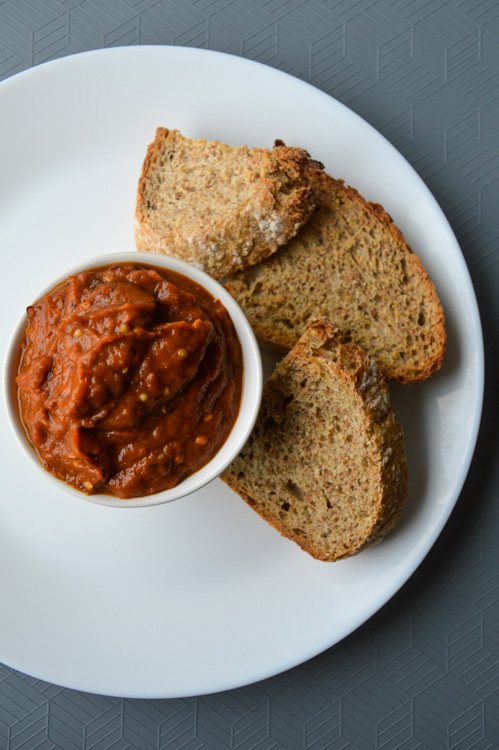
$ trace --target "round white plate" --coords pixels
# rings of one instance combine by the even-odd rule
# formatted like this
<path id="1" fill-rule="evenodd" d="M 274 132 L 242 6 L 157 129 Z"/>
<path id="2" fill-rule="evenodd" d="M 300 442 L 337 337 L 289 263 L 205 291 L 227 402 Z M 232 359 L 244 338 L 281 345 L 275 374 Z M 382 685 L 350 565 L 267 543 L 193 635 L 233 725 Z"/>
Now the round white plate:
<path id="1" fill-rule="evenodd" d="M 334 99 L 290 76 L 248 60 L 192 48 L 130 47 L 83 53 L 35 67 L 0 84 L 0 222 L 2 325 L 0 331 L 2 352 L 23 308 L 43 286 L 72 264 L 99 253 L 132 250 L 135 191 L 146 148 L 159 125 L 180 129 L 185 135 L 254 146 L 271 146 L 275 138 L 306 148 L 333 175 L 342 178 L 388 210 L 430 272 L 446 311 L 449 343 L 442 371 L 425 384 L 392 388 L 393 402 L 405 432 L 411 483 L 410 497 L 398 528 L 380 545 L 348 560 L 332 564 L 317 562 L 273 530 L 219 480 L 182 501 L 151 508 L 119 510 L 79 501 L 45 481 L 27 461 L 13 437 L 2 405 L 0 429 L 2 476 L 0 500 L 0 661 L 24 672 L 61 685 L 97 693 L 133 697 L 182 697 L 224 690 L 257 681 L 298 664 L 332 646 L 366 620 L 396 592 L 421 562 L 443 527 L 460 493 L 473 453 L 480 419 L 483 385 L 483 342 L 475 297 L 463 256 L 444 216 L 424 184 L 399 153 L 370 126 Z"/>

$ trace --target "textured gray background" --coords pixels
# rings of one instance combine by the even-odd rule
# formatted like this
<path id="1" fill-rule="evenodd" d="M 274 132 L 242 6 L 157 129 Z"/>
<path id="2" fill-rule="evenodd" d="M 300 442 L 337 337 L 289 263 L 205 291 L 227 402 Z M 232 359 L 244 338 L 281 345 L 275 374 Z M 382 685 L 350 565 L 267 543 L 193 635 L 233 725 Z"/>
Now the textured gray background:
<path id="1" fill-rule="evenodd" d="M 497 220 L 499 201 L 499 4 L 493 0 L 383 0 L 310 0 L 306 2 L 279 0 L 193 0 L 186 2 L 139 0 L 0 0 L 0 79 L 53 58 L 102 47 L 135 44 L 173 44 L 214 49 L 258 60 L 304 79 L 339 99 L 381 131 L 403 154 L 425 180 L 446 213 L 461 244 L 476 289 L 484 327 L 487 367 L 485 411 L 475 460 L 456 510 L 433 550 L 409 582 L 375 617 L 337 646 L 300 667 L 251 687 L 196 699 L 161 701 L 123 700 L 85 694 L 44 683 L 0 665 L 0 750 L 167 748 L 259 749 L 410 750 L 483 750 L 499 747 L 499 492 L 496 385 L 499 336 L 499 259 Z"/>

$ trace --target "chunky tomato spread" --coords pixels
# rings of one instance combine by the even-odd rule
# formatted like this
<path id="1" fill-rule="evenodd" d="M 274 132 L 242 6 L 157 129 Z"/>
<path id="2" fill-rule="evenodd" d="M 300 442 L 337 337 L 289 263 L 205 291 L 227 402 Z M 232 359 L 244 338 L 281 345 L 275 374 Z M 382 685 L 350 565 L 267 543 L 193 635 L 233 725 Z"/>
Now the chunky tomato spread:
<path id="1" fill-rule="evenodd" d="M 150 266 L 126 263 L 99 268 L 75 275 L 27 309 L 28 321 L 17 379 L 20 416 L 26 432 L 43 466 L 57 477 L 86 493 L 107 493 L 123 498 L 146 496 L 172 487 L 207 463 L 224 443 L 238 415 L 242 386 L 242 358 L 240 344 L 230 318 L 222 304 L 196 283 L 174 272 Z"/>

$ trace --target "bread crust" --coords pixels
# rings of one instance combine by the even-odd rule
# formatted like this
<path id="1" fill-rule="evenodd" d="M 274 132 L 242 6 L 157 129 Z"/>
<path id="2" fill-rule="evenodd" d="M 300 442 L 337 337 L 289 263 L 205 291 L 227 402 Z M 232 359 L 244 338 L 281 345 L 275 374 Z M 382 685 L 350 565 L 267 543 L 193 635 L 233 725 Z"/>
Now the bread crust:
<path id="1" fill-rule="evenodd" d="M 172 255 L 193 264 L 219 279 L 263 260 L 293 237 L 310 216 L 315 205 L 314 195 L 308 180 L 309 155 L 301 149 L 277 145 L 272 150 L 230 146 L 214 141 L 187 139 L 178 131 L 159 127 L 153 142 L 148 147 L 138 185 L 135 215 L 135 239 L 138 250 Z"/>
<path id="2" fill-rule="evenodd" d="M 264 341 L 289 349 L 296 343 L 311 318 L 318 315 L 327 317 L 352 340 L 374 356 L 385 376 L 403 383 L 411 383 L 426 379 L 440 368 L 444 357 L 446 342 L 444 314 L 434 286 L 420 260 L 407 243 L 399 229 L 381 205 L 368 202 L 355 190 L 310 164 L 309 175 L 317 207 L 313 216 L 293 239 L 267 260 L 226 280 L 225 286 L 243 308 L 257 336 Z"/>
<path id="3" fill-rule="evenodd" d="M 326 562 L 343 559 L 379 542 L 392 530 L 399 518 L 408 493 L 408 475 L 401 428 L 390 405 L 386 381 L 371 358 L 354 344 L 344 344 L 341 334 L 327 321 L 319 320 L 312 323 L 292 350 L 279 365 L 265 386 L 261 410 L 254 430 L 242 452 L 222 475 L 222 479 L 262 517 L 282 534 L 315 558 Z"/>

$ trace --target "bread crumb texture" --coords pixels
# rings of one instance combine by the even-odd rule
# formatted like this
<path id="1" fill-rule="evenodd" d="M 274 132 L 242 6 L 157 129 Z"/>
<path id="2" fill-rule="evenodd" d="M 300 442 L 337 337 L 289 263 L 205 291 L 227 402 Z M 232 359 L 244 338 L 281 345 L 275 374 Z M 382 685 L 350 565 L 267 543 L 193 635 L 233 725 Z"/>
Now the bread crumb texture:
<path id="1" fill-rule="evenodd" d="M 379 541 L 393 528 L 399 517 L 408 492 L 407 468 L 401 428 L 390 405 L 386 382 L 373 359 L 354 344 L 344 342 L 342 335 L 329 322 L 317 320 L 312 323 L 295 346 L 280 363 L 265 386 L 261 410 L 253 432 L 243 450 L 223 474 L 222 479 L 268 522 L 314 557 L 324 561 L 333 561 L 350 556 Z"/>
<path id="2" fill-rule="evenodd" d="M 216 141 L 190 140 L 177 131 L 158 127 L 154 141 L 148 148 L 138 185 L 135 216 L 135 237 L 138 250 L 167 254 L 185 260 L 219 279 L 259 262 L 274 252 L 293 237 L 310 216 L 314 207 L 314 195 L 308 176 L 310 161 L 308 154 L 300 149 L 277 145 L 271 150 L 245 147 L 232 147 Z"/>
<path id="3" fill-rule="evenodd" d="M 311 164 L 308 174 L 314 191 L 317 208 L 309 221 L 293 239 L 269 258 L 227 280 L 226 287 L 243 308 L 257 336 L 265 341 L 289 349 L 295 344 L 312 317 L 324 316 L 343 332 L 344 336 L 364 349 L 376 360 L 383 374 L 402 383 L 424 380 L 440 368 L 444 355 L 446 340 L 443 310 L 433 284 L 421 263 L 389 216 L 380 205 L 366 202 L 357 191 L 332 178 Z"/>

